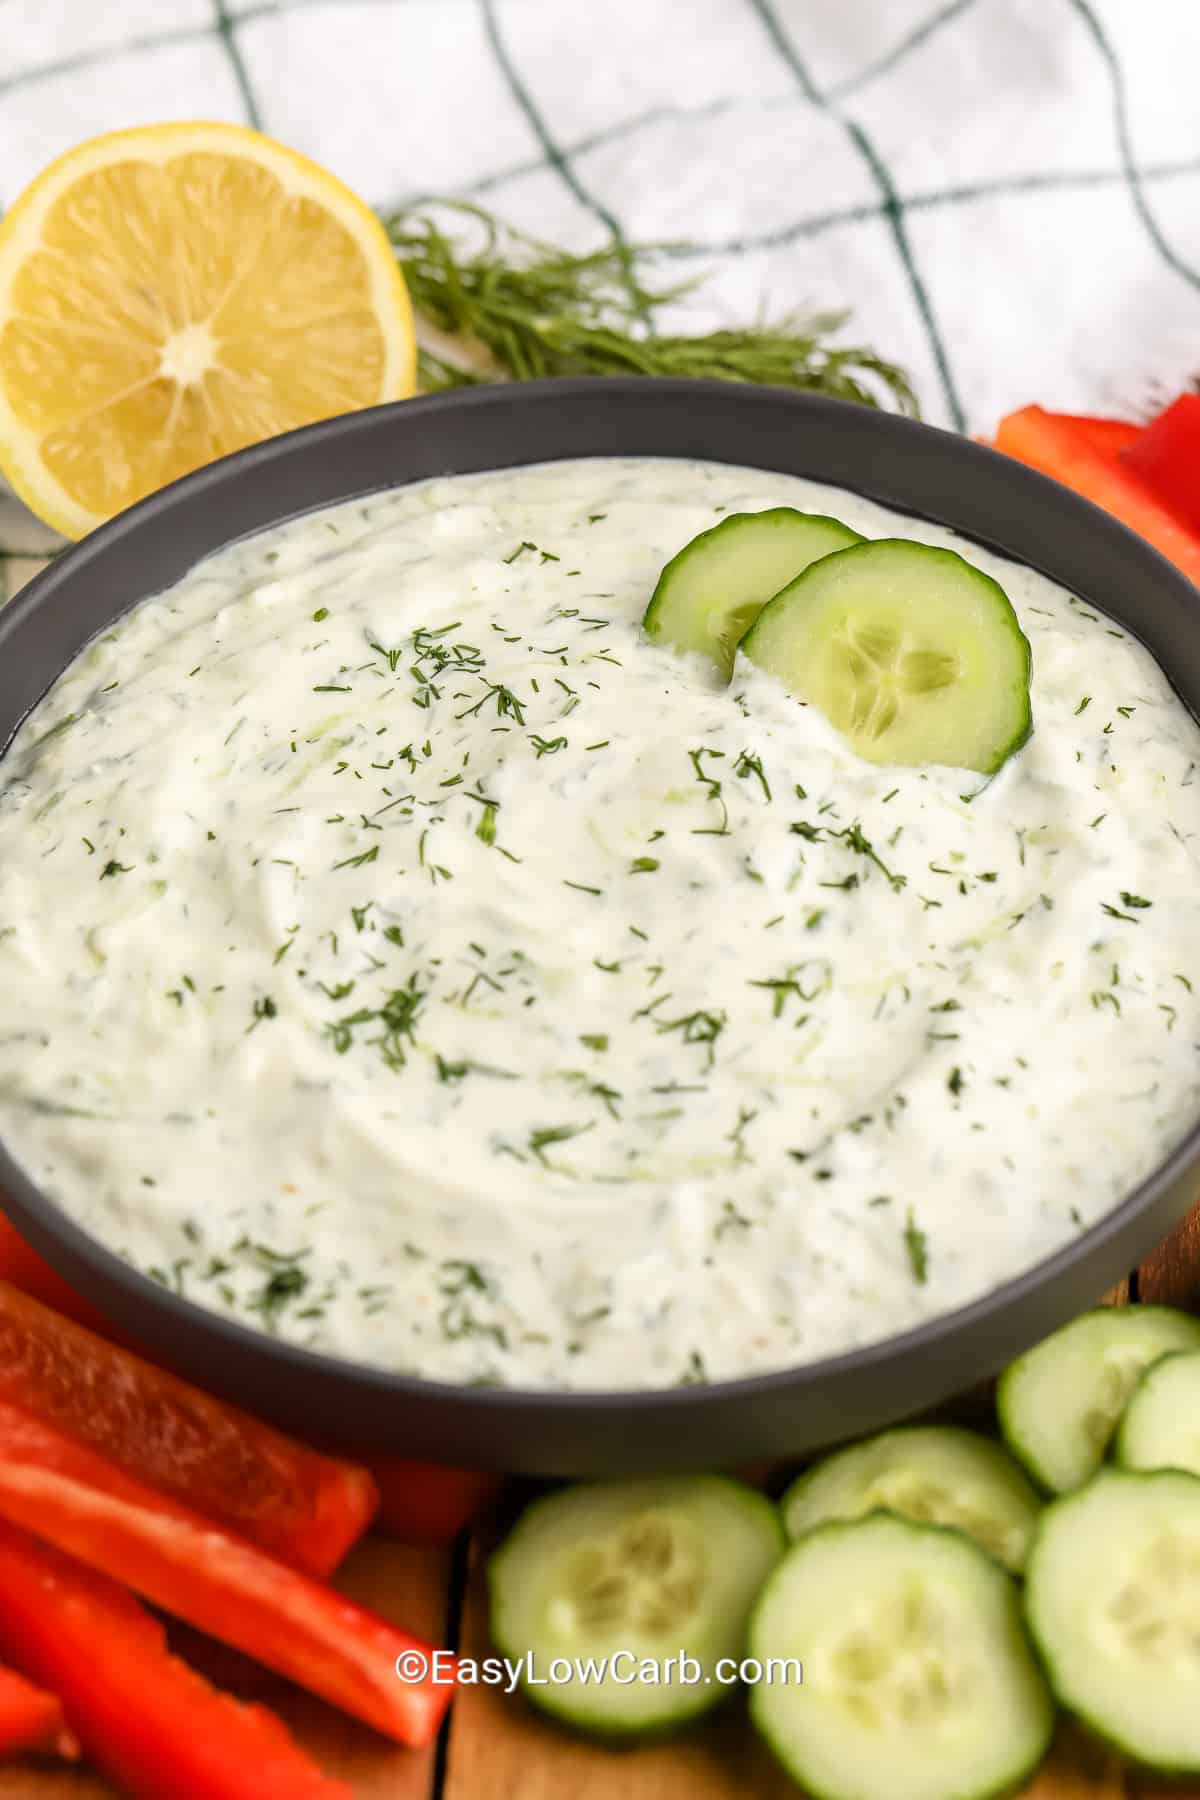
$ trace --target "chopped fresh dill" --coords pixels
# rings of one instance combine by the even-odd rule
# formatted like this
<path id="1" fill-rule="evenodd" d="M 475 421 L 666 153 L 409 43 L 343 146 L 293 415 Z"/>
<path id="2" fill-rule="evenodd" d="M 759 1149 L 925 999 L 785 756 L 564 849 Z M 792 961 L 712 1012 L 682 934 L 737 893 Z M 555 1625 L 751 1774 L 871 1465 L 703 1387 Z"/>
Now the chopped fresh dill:
<path id="1" fill-rule="evenodd" d="M 680 1031 L 686 1044 L 701 1044 L 706 1048 L 707 1066 L 711 1070 L 715 1061 L 714 1044 L 727 1023 L 725 1012 L 700 1009 L 671 1021 L 655 1021 L 656 1030 L 660 1033 Z"/>
<path id="2" fill-rule="evenodd" d="M 696 779 L 708 789 L 707 798 L 721 807 L 722 819 L 719 827 L 698 828 L 693 831 L 693 835 L 728 835 L 728 812 L 722 796 L 722 782 L 704 772 L 703 757 L 724 758 L 724 752 L 706 747 L 701 747 L 687 752 Z"/>
<path id="3" fill-rule="evenodd" d="M 379 845 L 372 845 L 369 849 L 355 856 L 350 857 L 332 865 L 333 872 L 348 867 L 358 868 L 376 861 L 379 854 Z"/>
<path id="4" fill-rule="evenodd" d="M 567 1125 L 538 1128 L 530 1132 L 528 1139 L 528 1149 L 542 1164 L 547 1163 L 543 1152 L 550 1147 L 570 1140 L 587 1132 L 593 1128 L 594 1121 L 581 1125 Z"/>
<path id="5" fill-rule="evenodd" d="M 904 1229 L 904 1240 L 914 1279 L 918 1285 L 924 1285 L 927 1279 L 928 1261 L 928 1244 L 926 1234 L 917 1226 L 911 1207 L 908 1212 Z"/>
<path id="6" fill-rule="evenodd" d="M 759 782 L 766 800 L 770 802 L 772 798 L 771 788 L 765 774 L 760 756 L 742 750 L 734 763 L 734 775 L 744 779 L 755 778 Z"/>
<path id="7" fill-rule="evenodd" d="M 783 977 L 767 978 L 749 981 L 747 985 L 769 991 L 772 995 L 772 1017 L 778 1020 L 783 1014 L 788 996 L 793 995 L 803 1004 L 809 1004 L 830 987 L 830 972 L 827 964 L 819 963 L 813 964 L 803 963 L 789 968 Z M 805 970 L 815 967 L 818 971 L 812 986 L 806 988 L 802 978 Z"/>
<path id="8" fill-rule="evenodd" d="M 512 717 L 518 725 L 524 725 L 524 703 L 518 700 L 511 690 L 502 684 L 490 683 L 485 682 L 485 694 L 474 704 L 454 716 L 459 719 L 477 714 L 490 700 L 494 700 L 498 717 Z"/>
<path id="9" fill-rule="evenodd" d="M 246 1029 L 247 1034 L 252 1031 L 263 1021 L 277 1017 L 278 1008 L 273 998 L 268 995 L 256 999 L 252 1008 L 252 1022 Z"/>
<path id="10" fill-rule="evenodd" d="M 377 1022 L 384 1028 L 381 1035 L 369 1041 L 378 1047 L 386 1066 L 394 1070 L 405 1068 L 407 1060 L 405 1045 L 413 1042 L 416 1019 L 427 995 L 417 987 L 417 979 L 414 974 L 405 988 L 393 990 L 378 1008 L 363 1007 L 353 1013 L 326 1025 L 325 1030 L 338 1054 L 347 1054 L 355 1041 L 355 1031 L 361 1026 Z"/>

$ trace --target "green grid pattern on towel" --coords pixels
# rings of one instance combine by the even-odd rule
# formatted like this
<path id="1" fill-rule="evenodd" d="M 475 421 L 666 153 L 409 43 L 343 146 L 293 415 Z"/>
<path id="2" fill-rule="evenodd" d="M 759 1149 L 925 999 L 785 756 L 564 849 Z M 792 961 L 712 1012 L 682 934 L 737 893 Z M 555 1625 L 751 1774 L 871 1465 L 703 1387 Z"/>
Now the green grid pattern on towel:
<path id="1" fill-rule="evenodd" d="M 965 351 L 958 304 L 946 309 L 944 274 L 932 281 L 919 232 L 926 220 L 955 231 L 954 217 L 994 207 L 1109 196 L 1135 220 L 1148 278 L 1167 273 L 1187 290 L 1200 290 L 1200 273 L 1159 217 L 1158 194 L 1200 180 L 1200 121 L 1193 155 L 1135 156 L 1125 67 L 1104 19 L 1105 0 L 1046 0 L 1036 15 L 1048 33 L 1078 32 L 1095 63 L 1090 105 L 1104 108 L 1113 158 L 1057 170 L 1021 169 L 947 182 L 905 183 L 870 117 L 869 98 L 902 83 L 940 37 L 973 29 L 973 18 L 997 31 L 998 0 L 948 0 L 923 8 L 914 0 L 891 7 L 898 35 L 837 80 L 818 82 L 807 46 L 822 7 L 807 0 L 709 0 L 706 10 L 688 0 L 643 0 L 663 24 L 662 98 L 572 138 L 555 127 L 542 84 L 527 69 L 515 41 L 530 22 L 553 31 L 554 15 L 541 0 L 408 0 L 208 0 L 210 17 L 129 34 L 117 41 L 20 66 L 20 28 L 5 37 L 7 68 L 0 67 L 0 141 L 6 100 L 46 84 L 111 82 L 116 91 L 132 60 L 204 46 L 218 51 L 243 121 L 290 138 L 273 83 L 263 80 L 254 34 L 264 27 L 285 34 L 326 27 L 333 40 L 401 11 L 416 43 L 433 23 L 481 46 L 491 80 L 514 116 L 506 135 L 527 138 L 532 153 L 442 185 L 440 191 L 480 198 L 499 211 L 538 181 L 557 188 L 578 219 L 551 236 L 647 236 L 627 224 L 608 184 L 592 179 L 588 166 L 621 153 L 637 158 L 658 132 L 717 131 L 757 111 L 769 131 L 826 129 L 841 145 L 853 198 L 811 194 L 795 205 L 780 191 L 771 223 L 739 231 L 708 232 L 696 221 L 664 255 L 707 271 L 753 264 L 862 231 L 881 233 L 873 273 L 912 317 L 909 346 L 927 416 L 962 429 L 987 423 L 970 415 L 960 370 Z M 674 32 L 703 37 L 706 11 L 719 33 L 734 29 L 762 52 L 774 92 L 723 95 L 696 101 L 673 98 L 669 47 Z M 0 599 L 12 596 L 56 541 L 17 508 L 0 498 Z M 856 307 L 856 329 L 885 353 L 905 356 L 857 292 L 829 291 L 824 272 L 815 303 Z M 584 65 L 604 59 L 619 65 L 625 46 L 601 28 L 575 46 Z M 930 100 L 913 88 L 914 126 L 921 130 Z M 377 204 L 396 204 L 421 194 L 411 187 L 406 194 L 369 194 Z M 1025 251 L 1038 255 L 1038 218 L 1031 214 Z M 307 151 L 321 157 L 321 122 L 315 117 Z M 403 116 L 406 76 L 396 73 L 396 111 Z M 407 79 L 425 81 L 429 71 L 414 66 Z M 1034 396 L 1017 388 L 1011 403 Z M 844 0 L 820 0 L 837 11 Z"/>

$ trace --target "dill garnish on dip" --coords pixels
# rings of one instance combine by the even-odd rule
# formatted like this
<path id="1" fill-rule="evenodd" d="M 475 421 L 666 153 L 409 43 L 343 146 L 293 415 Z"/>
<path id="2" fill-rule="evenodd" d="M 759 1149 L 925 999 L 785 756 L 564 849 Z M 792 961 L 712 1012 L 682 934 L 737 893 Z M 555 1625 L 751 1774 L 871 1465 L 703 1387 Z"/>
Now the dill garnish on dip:
<path id="1" fill-rule="evenodd" d="M 1099 1217 L 1162 1157 L 1194 1114 L 1200 733 L 1144 649 L 1042 576 L 839 490 L 787 477 L 687 461 L 597 460 L 437 481 L 311 515 L 225 549 L 96 640 L 32 713 L 0 766 L 0 1137 L 49 1194 L 115 1251 L 189 1298 L 297 1342 L 437 1379 L 566 1387 L 672 1385 L 788 1366 L 882 1337 L 963 1303 L 1031 1265 Z M 906 738 L 913 760 L 869 761 L 842 688 L 801 691 L 791 661 L 691 654 L 641 631 L 647 601 L 679 548 L 731 515 L 782 509 L 839 519 L 850 536 L 915 542 L 966 560 L 993 628 L 995 582 L 1013 611 L 1012 655 L 1032 646 L 1032 737 L 1024 662 L 1006 708 L 953 767 Z M 923 732 L 942 696 L 975 729 L 934 645 L 899 669 L 898 719 Z M 858 616 L 872 654 L 892 669 L 874 621 Z M 819 560 L 790 592 L 826 592 Z M 876 544 L 833 553 L 864 568 Z"/>

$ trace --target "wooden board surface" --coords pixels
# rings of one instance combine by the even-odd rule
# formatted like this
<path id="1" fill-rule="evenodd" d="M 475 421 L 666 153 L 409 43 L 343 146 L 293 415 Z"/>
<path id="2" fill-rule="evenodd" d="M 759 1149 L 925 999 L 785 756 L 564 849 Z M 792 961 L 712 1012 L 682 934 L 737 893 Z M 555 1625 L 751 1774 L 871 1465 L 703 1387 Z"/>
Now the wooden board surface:
<path id="1" fill-rule="evenodd" d="M 439 1744 L 419 1753 L 401 1751 L 242 1658 L 187 1631 L 172 1631 L 175 1646 L 221 1686 L 273 1706 L 329 1772 L 348 1782 L 357 1800 L 789 1800 L 800 1800 L 799 1791 L 773 1763 L 750 1729 L 741 1703 L 735 1698 L 707 1722 L 675 1741 L 636 1750 L 610 1750 L 575 1739 L 540 1718 L 518 1698 L 484 1686 L 460 1689 Z M 371 1538 L 354 1552 L 338 1580 L 346 1592 L 435 1643 L 450 1644 L 473 1658 L 488 1653 L 483 1567 L 496 1525 L 453 1552 L 422 1551 Z M 1167 1789 L 1136 1775 L 1068 1729 L 1022 1800 L 1166 1800 L 1200 1800 L 1200 1787 Z M 1200 1307 L 1200 1205 L 1188 1220 L 1131 1278 L 1106 1298 L 1120 1304 L 1133 1298 Z M 92 1771 L 26 1760 L 0 1766 L 0 1800 L 117 1800 L 116 1791 Z M 980 1411 L 979 1393 L 965 1397 L 959 1412 L 971 1418 Z"/>

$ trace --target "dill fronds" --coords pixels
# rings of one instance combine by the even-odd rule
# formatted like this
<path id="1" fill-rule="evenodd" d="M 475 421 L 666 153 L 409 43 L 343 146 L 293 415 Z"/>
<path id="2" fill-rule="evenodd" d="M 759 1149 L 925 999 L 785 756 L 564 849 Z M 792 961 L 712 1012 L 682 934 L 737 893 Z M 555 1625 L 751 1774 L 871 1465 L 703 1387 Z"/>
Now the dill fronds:
<path id="1" fill-rule="evenodd" d="M 789 387 L 919 415 L 917 400 L 906 373 L 868 348 L 832 343 L 849 316 L 843 312 L 795 313 L 742 329 L 726 328 L 696 335 L 659 333 L 655 324 L 660 311 L 694 289 L 696 281 L 652 286 L 650 271 L 667 246 L 612 244 L 579 255 L 520 232 L 468 202 L 437 201 L 405 210 L 384 221 L 419 317 L 421 387 L 426 391 L 511 379 L 589 375 L 634 374 L 718 379 Z M 429 209 L 456 214 L 477 236 L 473 245 L 443 229 Z"/>

